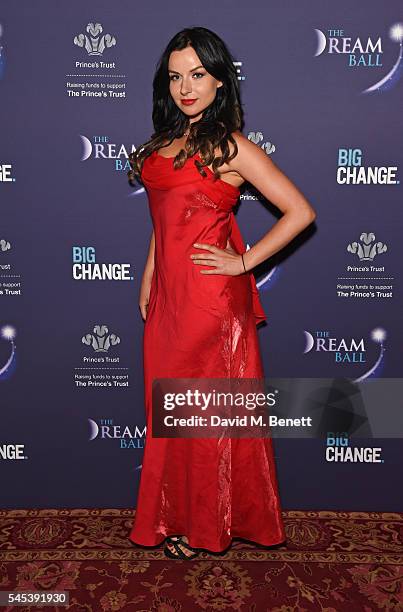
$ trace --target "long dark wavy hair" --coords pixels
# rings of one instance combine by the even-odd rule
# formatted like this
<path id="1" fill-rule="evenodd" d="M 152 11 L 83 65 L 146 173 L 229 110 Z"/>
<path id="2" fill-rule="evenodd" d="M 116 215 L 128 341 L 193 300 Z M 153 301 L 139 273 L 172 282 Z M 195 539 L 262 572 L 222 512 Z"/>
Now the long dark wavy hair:
<path id="1" fill-rule="evenodd" d="M 218 179 L 221 175 L 217 169 L 224 163 L 234 158 L 238 151 L 237 145 L 231 133 L 237 130 L 242 130 L 244 125 L 243 112 L 241 105 L 238 80 L 233 58 L 226 45 L 220 37 L 212 31 L 203 27 L 184 28 L 171 39 L 158 62 L 153 81 L 153 111 L 152 115 L 154 131 L 149 140 L 129 155 L 129 161 L 131 168 L 128 173 L 129 183 L 135 187 L 135 178 L 141 183 L 141 172 L 144 161 L 153 151 L 157 150 L 163 145 L 169 145 L 176 138 L 183 137 L 185 130 L 191 128 L 185 146 L 174 158 L 174 168 L 181 168 L 187 159 L 198 153 L 203 161 L 194 160 L 200 174 L 206 176 L 203 166 L 212 166 L 214 174 Z M 190 124 L 189 119 L 177 106 L 172 99 L 169 89 L 168 61 L 172 51 L 181 50 L 190 45 L 195 51 L 205 69 L 215 78 L 223 83 L 216 91 L 215 99 L 204 111 L 201 119 Z M 214 152 L 218 147 L 222 154 L 214 158 Z M 230 156 L 229 141 L 233 144 L 234 150 Z"/>

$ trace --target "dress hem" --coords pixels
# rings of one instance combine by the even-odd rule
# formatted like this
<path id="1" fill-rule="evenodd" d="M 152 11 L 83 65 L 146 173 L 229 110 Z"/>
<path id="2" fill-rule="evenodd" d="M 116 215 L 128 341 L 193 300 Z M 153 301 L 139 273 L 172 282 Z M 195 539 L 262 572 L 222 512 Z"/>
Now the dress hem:
<path id="1" fill-rule="evenodd" d="M 266 547 L 275 546 L 285 542 L 286 540 L 286 535 L 282 536 L 280 540 L 274 541 L 267 543 L 249 538 L 239 535 L 233 535 L 228 542 L 223 548 L 217 549 L 208 547 L 204 547 L 196 544 L 188 536 L 189 544 L 190 546 L 204 550 L 208 552 L 219 553 L 225 551 L 232 543 L 234 539 L 239 539 L 246 540 L 258 546 L 260 545 Z M 152 544 L 141 544 L 137 542 L 129 535 L 129 540 L 133 543 L 139 546 L 146 547 L 151 547 L 151 548 L 159 546 L 163 543 L 165 539 L 171 536 L 176 536 L 181 534 L 177 532 L 173 532 L 166 535 L 161 535 L 161 540 Z"/>

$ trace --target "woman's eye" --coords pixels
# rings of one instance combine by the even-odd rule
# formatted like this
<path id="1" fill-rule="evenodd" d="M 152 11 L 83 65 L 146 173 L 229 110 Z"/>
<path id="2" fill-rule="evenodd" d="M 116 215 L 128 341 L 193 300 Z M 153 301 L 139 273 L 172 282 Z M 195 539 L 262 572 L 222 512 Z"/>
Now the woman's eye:
<path id="1" fill-rule="evenodd" d="M 192 74 L 194 75 L 192 76 L 196 76 L 197 75 L 201 77 L 205 75 L 203 74 L 205 73 L 197 72 Z M 176 80 L 176 77 L 179 75 L 170 75 L 169 78 L 171 80 Z"/>

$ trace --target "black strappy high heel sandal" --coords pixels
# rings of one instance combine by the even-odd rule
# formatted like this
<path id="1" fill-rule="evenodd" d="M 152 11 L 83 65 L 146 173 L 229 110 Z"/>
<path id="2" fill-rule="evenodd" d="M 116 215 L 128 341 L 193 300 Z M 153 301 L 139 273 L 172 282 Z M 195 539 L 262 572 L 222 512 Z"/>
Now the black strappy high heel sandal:
<path id="1" fill-rule="evenodd" d="M 173 553 L 166 545 L 164 548 L 164 552 L 167 557 L 174 559 L 183 559 L 187 560 L 195 558 L 200 553 L 199 549 L 190 546 L 187 542 L 183 541 L 181 537 L 174 539 L 168 536 L 167 541 L 174 546 L 177 554 Z M 181 549 L 181 545 L 182 546 L 194 554 L 188 555 Z"/>

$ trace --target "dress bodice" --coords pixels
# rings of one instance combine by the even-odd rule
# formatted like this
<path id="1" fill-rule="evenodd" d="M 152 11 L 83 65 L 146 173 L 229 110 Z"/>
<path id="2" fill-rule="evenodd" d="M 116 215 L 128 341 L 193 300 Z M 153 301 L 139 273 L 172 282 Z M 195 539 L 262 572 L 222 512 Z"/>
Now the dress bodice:
<path id="1" fill-rule="evenodd" d="M 207 176 L 203 177 L 199 172 L 194 162 L 201 159 L 198 152 L 186 160 L 184 166 L 179 169 L 175 169 L 173 165 L 174 157 L 165 157 L 160 155 L 157 151 L 153 151 L 149 157 L 144 161 L 141 177 L 143 182 L 148 189 L 152 189 L 165 190 L 192 183 L 202 186 L 206 193 L 215 200 L 217 200 L 217 194 L 221 196 L 222 204 L 230 209 L 234 206 L 238 199 L 241 191 L 236 187 L 221 179 L 216 179 L 211 169 L 206 166 L 203 167 L 206 172 Z"/>
<path id="2" fill-rule="evenodd" d="M 153 151 L 144 161 L 140 178 L 148 191 L 150 207 L 159 253 L 165 252 L 174 243 L 176 256 L 181 256 L 180 244 L 188 251 L 193 242 L 204 242 L 225 248 L 228 240 L 238 254 L 246 253 L 246 248 L 233 209 L 238 200 L 240 193 L 238 188 L 219 178 L 217 179 L 212 171 L 205 165 L 206 177 L 200 174 L 195 164 L 195 159 L 202 160 L 197 153 L 186 160 L 182 168 L 175 169 L 173 163 L 174 157 L 164 157 Z M 257 323 L 267 319 L 261 303 L 254 275 L 248 271 L 252 293 L 254 315 Z M 170 251 L 170 259 L 172 262 L 172 251 Z"/>

